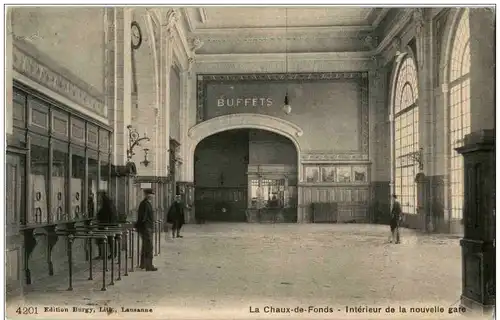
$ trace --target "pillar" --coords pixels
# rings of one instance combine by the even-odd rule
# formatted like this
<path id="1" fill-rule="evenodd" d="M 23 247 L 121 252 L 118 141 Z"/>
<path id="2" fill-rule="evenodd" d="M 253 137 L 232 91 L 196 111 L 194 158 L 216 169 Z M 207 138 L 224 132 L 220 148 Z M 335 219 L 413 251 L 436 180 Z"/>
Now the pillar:
<path id="1" fill-rule="evenodd" d="M 161 56 L 160 63 L 160 97 L 161 109 L 163 116 L 161 125 L 163 128 L 163 145 L 165 146 L 164 151 L 164 160 L 163 174 L 166 176 L 170 173 L 168 168 L 170 160 L 170 155 L 168 151 L 170 147 L 170 107 L 170 73 L 173 60 L 173 45 L 175 28 L 178 18 L 176 11 L 172 10 L 169 10 L 161 27 L 160 36 L 161 41 L 160 56 Z"/>
<path id="2" fill-rule="evenodd" d="M 110 121 L 113 125 L 112 154 L 112 164 L 115 166 L 123 166 L 126 162 L 126 152 L 128 145 L 128 131 L 126 127 L 131 123 L 131 82 L 132 70 L 130 37 L 131 9 L 117 8 L 106 8 L 107 22 L 107 30 L 105 33 L 106 41 L 105 46 L 106 71 L 105 75 L 106 79 L 105 83 L 106 103 L 110 111 L 108 114 Z M 129 215 L 129 181 L 124 178 L 115 178 L 112 184 L 112 195 L 114 198 L 118 212 Z"/>
<path id="3" fill-rule="evenodd" d="M 470 71 L 471 87 L 470 97 L 471 109 L 471 132 L 478 131 L 484 129 L 495 129 L 495 95 L 496 91 L 495 82 L 495 65 L 496 61 L 495 52 L 495 16 L 494 11 L 486 8 L 469 8 L 469 13 L 471 65 Z"/>
<path id="4" fill-rule="evenodd" d="M 379 223 L 388 220 L 388 214 L 390 210 L 390 187 L 391 175 L 390 132 L 389 109 L 390 103 L 388 98 L 391 93 L 387 85 L 388 70 L 383 65 L 382 57 L 372 57 L 373 63 L 372 69 L 369 73 L 369 98 L 370 112 L 369 116 L 370 130 L 370 135 L 369 158 L 372 164 L 370 169 L 371 179 L 370 177 L 371 184 L 370 188 L 371 194 L 369 212 L 370 222 L 375 222 Z"/>
<path id="5" fill-rule="evenodd" d="M 419 164 L 419 171 L 415 177 L 417 185 L 417 208 L 419 228 L 424 231 L 430 231 L 434 229 L 434 223 L 430 211 L 432 200 L 429 191 L 432 182 L 434 155 L 435 153 L 433 139 L 434 132 L 433 119 L 434 110 L 433 87 L 432 81 L 433 75 L 433 64 L 432 37 L 432 26 L 426 15 L 427 11 L 423 8 L 414 8 L 413 21 L 415 26 L 416 52 L 416 63 L 419 91 L 418 98 L 419 122 L 419 146 L 420 152 L 417 157 Z"/>
<path id="6" fill-rule="evenodd" d="M 462 249 L 462 286 L 461 305 L 466 308 L 490 314 L 495 303 L 495 218 L 494 210 L 495 206 L 495 130 L 482 130 L 466 136 L 464 145 L 456 150 L 464 156 L 464 187 L 465 191 L 464 208 L 464 237 L 460 242 Z"/>
<path id="7" fill-rule="evenodd" d="M 5 27 L 6 25 L 5 48 L 5 86 L 6 90 L 5 121 L 5 131 L 6 135 L 11 135 L 13 131 L 13 70 L 12 51 L 13 41 L 12 18 L 12 8 L 7 8 Z"/>

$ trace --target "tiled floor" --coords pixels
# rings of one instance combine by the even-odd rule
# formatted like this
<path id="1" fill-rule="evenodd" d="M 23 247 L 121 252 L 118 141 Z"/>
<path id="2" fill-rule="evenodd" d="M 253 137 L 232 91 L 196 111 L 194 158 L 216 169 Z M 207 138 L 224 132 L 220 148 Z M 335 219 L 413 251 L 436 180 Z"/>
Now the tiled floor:
<path id="1" fill-rule="evenodd" d="M 160 270 L 156 272 L 135 271 L 101 293 L 99 273 L 93 282 L 87 281 L 87 272 L 76 275 L 73 292 L 66 292 L 67 281 L 63 279 L 48 286 L 26 294 L 22 300 L 8 302 L 7 316 L 14 319 L 16 306 L 38 306 L 38 318 L 53 319 L 57 318 L 84 319 L 92 318 L 169 319 L 270 319 L 287 318 L 350 319 L 409 318 L 420 319 L 457 318 L 459 314 L 449 315 L 449 307 L 458 306 L 461 289 L 461 265 L 459 239 L 440 236 L 420 236 L 409 230 L 402 230 L 403 243 L 399 245 L 388 244 L 388 226 L 347 224 L 342 225 L 294 224 L 205 224 L 207 225 L 185 225 L 184 238 L 173 240 L 162 235 L 162 254 L 155 258 L 155 264 Z M 48 313 L 42 308 L 50 306 L 94 308 L 95 314 L 75 313 Z M 121 308 L 151 308 L 153 313 L 138 313 L 122 312 Z M 104 306 L 113 307 L 119 311 L 109 315 L 105 312 L 99 313 L 98 308 Z M 410 307 L 426 307 L 426 313 L 410 312 Z M 269 313 L 269 307 L 290 309 L 279 310 L 292 313 Z M 356 312 L 346 312 L 346 307 L 362 307 Z M 430 313 L 436 308 L 444 308 L 444 312 Z M 386 313 L 386 307 L 394 308 L 394 313 Z M 379 313 L 365 308 L 381 308 Z M 401 307 L 406 309 L 406 313 L 399 312 Z"/>

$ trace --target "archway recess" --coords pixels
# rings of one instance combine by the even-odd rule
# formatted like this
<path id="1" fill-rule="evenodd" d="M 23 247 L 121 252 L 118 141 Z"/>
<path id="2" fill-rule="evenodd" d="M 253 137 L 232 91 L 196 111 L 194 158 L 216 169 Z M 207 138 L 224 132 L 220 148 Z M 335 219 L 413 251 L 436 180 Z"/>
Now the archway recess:
<path id="1" fill-rule="evenodd" d="M 197 144 L 204 139 L 219 132 L 236 129 L 258 129 L 273 132 L 289 139 L 295 146 L 297 154 L 297 176 L 299 184 L 302 181 L 301 146 L 299 138 L 303 135 L 303 130 L 297 125 L 289 121 L 266 115 L 241 113 L 243 114 L 234 114 L 217 117 L 198 124 L 189 129 L 187 142 L 188 146 L 187 150 L 187 154 L 184 155 L 186 164 L 186 175 L 183 180 L 192 182 L 194 178 L 194 155 Z M 300 207 L 302 200 L 301 192 L 299 186 L 298 197 L 298 206 Z M 297 221 L 302 221 L 300 215 Z"/>
<path id="2" fill-rule="evenodd" d="M 297 125 L 291 122 L 278 118 L 266 115 L 256 114 L 249 114 L 244 113 L 240 114 L 234 114 L 217 117 L 198 124 L 189 129 L 188 134 L 188 138 L 189 150 L 186 156 L 189 167 L 187 181 L 192 181 L 194 173 L 193 159 L 196 146 L 202 140 L 207 137 L 220 132 L 235 129 L 257 129 L 269 131 L 279 134 L 288 138 L 294 143 L 297 151 L 297 161 L 299 180 L 301 182 L 301 147 L 298 138 L 303 135 L 303 130 Z"/>

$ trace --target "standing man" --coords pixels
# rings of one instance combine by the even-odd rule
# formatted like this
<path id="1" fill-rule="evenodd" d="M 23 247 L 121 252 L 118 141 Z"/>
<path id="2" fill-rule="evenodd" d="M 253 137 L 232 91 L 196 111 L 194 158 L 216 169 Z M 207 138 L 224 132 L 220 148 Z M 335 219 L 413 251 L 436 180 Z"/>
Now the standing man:
<path id="1" fill-rule="evenodd" d="M 99 230 L 104 230 L 106 225 L 114 224 L 117 223 L 117 216 L 116 209 L 112 200 L 108 195 L 106 191 L 99 191 L 100 201 L 100 208 L 96 216 L 98 223 L 105 225 L 99 227 Z M 109 254 L 108 259 L 112 259 L 112 253 L 114 253 L 115 259 L 118 254 L 116 247 L 113 242 L 112 237 L 108 237 L 108 250 L 107 248 Z M 97 239 L 99 254 L 95 259 L 105 259 L 104 252 L 103 242 L 101 239 Z M 111 251 L 113 247 L 114 251 Z"/>
<path id="2" fill-rule="evenodd" d="M 181 196 L 176 194 L 174 201 L 170 207 L 167 216 L 167 222 L 172 224 L 172 238 L 183 238 L 180 235 L 180 230 L 185 220 L 184 210 L 184 206 L 181 202 Z"/>
<path id="3" fill-rule="evenodd" d="M 141 202 L 139 206 L 138 213 L 138 218 L 136 223 L 136 227 L 142 239 L 141 259 L 140 264 L 140 269 L 146 269 L 146 271 L 158 271 L 153 265 L 153 240 L 154 218 L 154 214 L 151 202 L 154 192 L 152 189 L 144 189 L 144 198 Z"/>
<path id="4" fill-rule="evenodd" d="M 390 223 L 391 233 L 391 244 L 393 241 L 397 244 L 401 243 L 400 242 L 400 238 L 399 227 L 402 211 L 401 206 L 398 200 L 397 201 L 397 196 L 394 194 L 393 196 L 392 194 L 393 202 L 391 213 L 391 219 Z"/>

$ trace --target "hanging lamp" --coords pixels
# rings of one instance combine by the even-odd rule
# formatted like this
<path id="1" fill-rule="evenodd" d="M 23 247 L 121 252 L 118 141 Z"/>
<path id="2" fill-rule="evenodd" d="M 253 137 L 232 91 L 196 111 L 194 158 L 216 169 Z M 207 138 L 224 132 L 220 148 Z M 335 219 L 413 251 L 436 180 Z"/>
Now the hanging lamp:
<path id="1" fill-rule="evenodd" d="M 286 93 L 284 99 L 283 111 L 287 115 L 291 113 L 292 109 L 291 105 L 289 104 L 288 89 L 288 43 L 287 30 L 288 32 L 287 8 L 285 8 L 285 47 L 286 45 L 285 52 L 285 73 L 286 89 Z"/>

